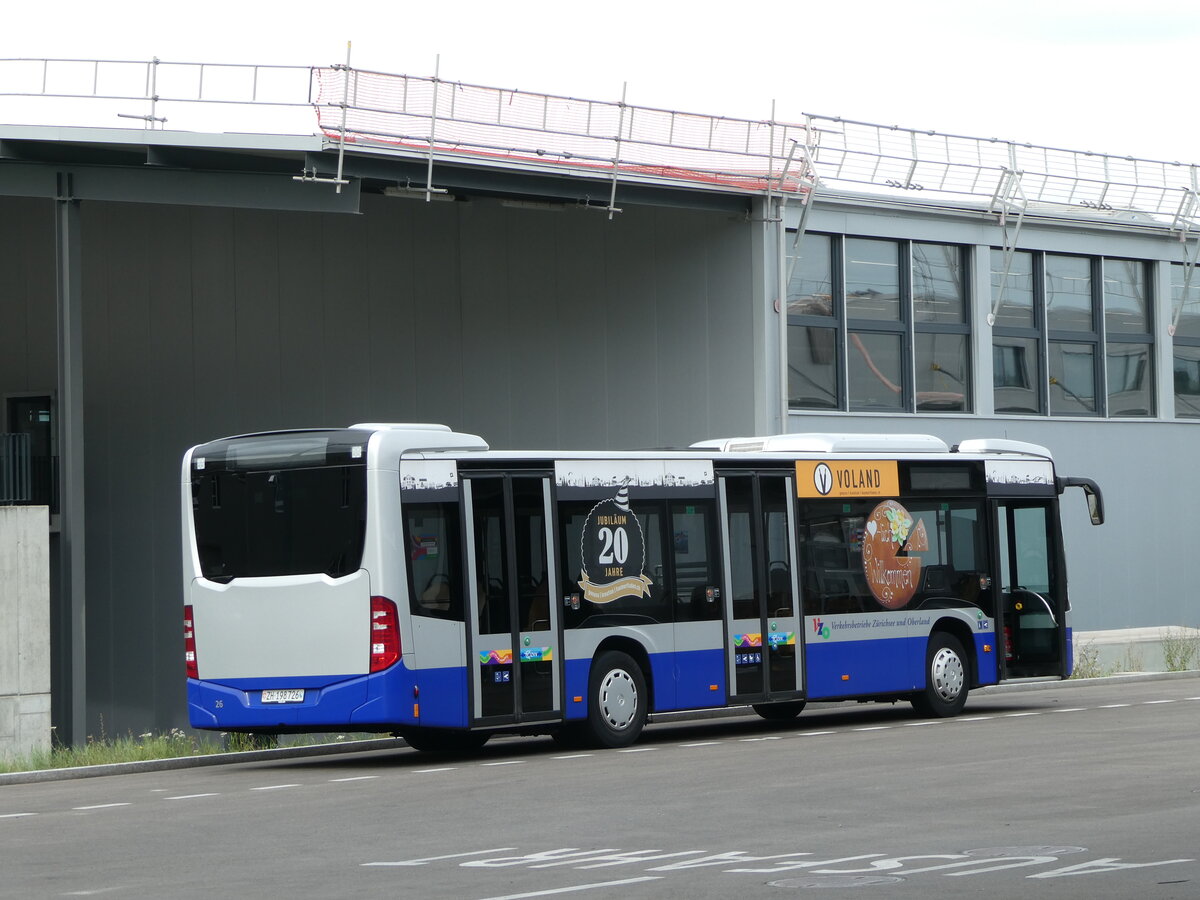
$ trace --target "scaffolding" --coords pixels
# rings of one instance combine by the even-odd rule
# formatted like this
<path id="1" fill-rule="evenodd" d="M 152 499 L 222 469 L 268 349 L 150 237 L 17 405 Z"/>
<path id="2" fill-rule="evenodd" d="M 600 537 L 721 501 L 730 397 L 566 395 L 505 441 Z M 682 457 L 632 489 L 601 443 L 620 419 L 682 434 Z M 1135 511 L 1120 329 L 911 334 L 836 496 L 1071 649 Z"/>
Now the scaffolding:
<path id="1" fill-rule="evenodd" d="M 248 108 L 261 132 L 298 133 L 312 128 L 312 118 L 279 128 L 269 112 L 306 110 L 317 119 L 315 132 L 344 152 L 347 147 L 421 157 L 427 161 L 425 184 L 413 186 L 431 196 L 435 162 L 466 158 L 494 165 L 549 169 L 607 181 L 609 189 L 597 205 L 614 213 L 618 181 L 653 182 L 806 200 L 815 188 L 857 192 L 920 203 L 981 206 L 1016 234 L 1027 215 L 1169 229 L 1187 245 L 1200 230 L 1200 166 L 874 124 L 807 113 L 799 124 L 708 115 L 478 85 L 425 76 L 395 74 L 352 68 L 348 51 L 346 64 L 320 67 L 242 65 L 183 62 L 34 59 L 0 59 L 0 99 L 28 97 L 142 105 L 140 109 L 121 108 L 111 115 L 141 120 L 151 130 L 194 117 L 188 105 L 216 108 L 223 117 Z"/>

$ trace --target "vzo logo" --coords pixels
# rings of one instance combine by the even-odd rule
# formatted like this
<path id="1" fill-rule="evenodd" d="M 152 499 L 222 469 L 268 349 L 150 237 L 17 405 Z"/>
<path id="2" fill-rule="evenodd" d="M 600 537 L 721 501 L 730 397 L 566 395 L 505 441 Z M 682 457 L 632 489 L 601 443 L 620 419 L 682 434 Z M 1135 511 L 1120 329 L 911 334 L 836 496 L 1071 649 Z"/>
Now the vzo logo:
<path id="1" fill-rule="evenodd" d="M 829 494 L 833 485 L 833 476 L 829 466 L 825 463 L 821 463 L 813 470 L 813 480 L 814 486 L 818 493 L 823 496 Z"/>
<path id="2" fill-rule="evenodd" d="M 818 635 L 823 639 L 828 640 L 831 635 L 831 628 L 817 617 L 813 622 L 814 633 Z"/>

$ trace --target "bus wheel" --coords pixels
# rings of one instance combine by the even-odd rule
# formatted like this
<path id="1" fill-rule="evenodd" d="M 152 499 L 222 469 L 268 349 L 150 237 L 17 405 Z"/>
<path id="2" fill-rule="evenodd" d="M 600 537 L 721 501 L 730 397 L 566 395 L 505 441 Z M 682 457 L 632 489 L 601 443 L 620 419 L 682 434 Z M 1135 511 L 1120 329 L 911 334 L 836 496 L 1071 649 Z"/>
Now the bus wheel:
<path id="1" fill-rule="evenodd" d="M 491 736 L 485 732 L 479 732 L 433 729 L 405 729 L 399 733 L 409 746 L 420 752 L 443 753 L 472 753 L 482 748 Z"/>
<path id="2" fill-rule="evenodd" d="M 962 646 L 958 639 L 946 632 L 935 632 L 930 637 L 927 649 L 926 668 L 926 688 L 913 696 L 910 701 L 918 713 L 928 717 L 951 717 L 961 712 L 965 704 L 969 689 L 968 678 L 969 666 Z"/>
<path id="3" fill-rule="evenodd" d="M 627 654 L 617 651 L 607 651 L 593 662 L 589 683 L 589 699 L 588 722 L 591 737 L 598 746 L 614 748 L 628 746 L 636 741 L 646 721 L 647 694 L 644 675 L 635 661 Z"/>
<path id="4" fill-rule="evenodd" d="M 799 715 L 805 707 L 805 700 L 760 704 L 753 704 L 752 708 L 756 714 L 765 720 L 775 722 L 791 721 Z"/>

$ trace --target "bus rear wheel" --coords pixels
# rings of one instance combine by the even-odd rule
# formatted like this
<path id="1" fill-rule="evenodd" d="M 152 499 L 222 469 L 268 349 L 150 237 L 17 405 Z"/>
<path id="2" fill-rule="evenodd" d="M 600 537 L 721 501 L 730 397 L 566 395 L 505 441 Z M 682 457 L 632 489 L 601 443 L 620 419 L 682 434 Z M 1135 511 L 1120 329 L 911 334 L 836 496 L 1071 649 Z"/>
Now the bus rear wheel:
<path id="1" fill-rule="evenodd" d="M 629 746 L 638 739 L 645 723 L 647 714 L 647 695 L 645 678 L 638 664 L 627 654 L 617 651 L 609 651 L 602 654 L 593 663 L 589 680 L 588 732 L 598 746 L 612 748 Z"/>
<path id="2" fill-rule="evenodd" d="M 753 704 L 752 708 L 756 714 L 765 720 L 775 722 L 792 721 L 805 709 L 805 700 L 771 703 Z"/>
<path id="3" fill-rule="evenodd" d="M 925 669 L 926 683 L 924 690 L 913 695 L 911 701 L 915 710 L 922 716 L 939 718 L 955 716 L 960 713 L 965 705 L 969 689 L 969 664 L 961 643 L 954 636 L 944 632 L 936 632 L 929 637 Z"/>

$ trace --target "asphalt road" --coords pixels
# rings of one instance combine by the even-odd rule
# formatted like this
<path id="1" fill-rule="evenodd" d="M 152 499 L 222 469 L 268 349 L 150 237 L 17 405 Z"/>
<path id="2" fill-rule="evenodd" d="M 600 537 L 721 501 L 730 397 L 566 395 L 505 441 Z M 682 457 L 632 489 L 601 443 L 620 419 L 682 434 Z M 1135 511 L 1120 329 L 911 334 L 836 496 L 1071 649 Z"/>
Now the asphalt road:
<path id="1" fill-rule="evenodd" d="M 887 898 L 969 897 L 1200 898 L 1200 679 L 1060 685 L 1048 690 L 975 694 L 961 718 L 939 721 L 917 719 L 906 704 L 808 711 L 787 728 L 746 717 L 653 724 L 638 745 L 625 751 L 564 751 L 545 738 L 498 738 L 473 758 L 438 758 L 403 749 L 0 787 L 0 897 L 209 898 L 216 896 L 256 897 L 585 898 L 845 896 Z"/>

